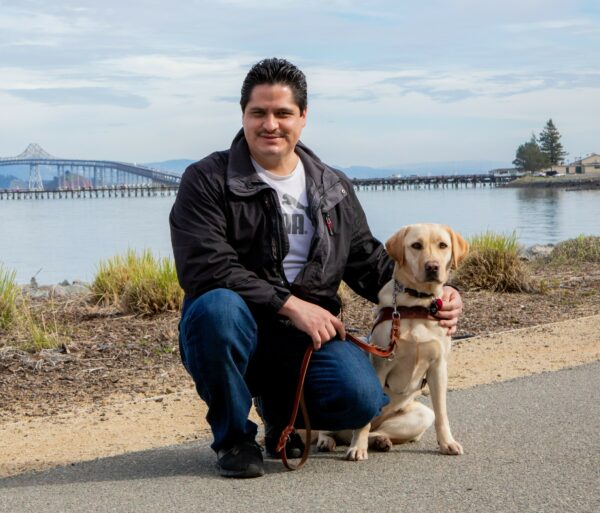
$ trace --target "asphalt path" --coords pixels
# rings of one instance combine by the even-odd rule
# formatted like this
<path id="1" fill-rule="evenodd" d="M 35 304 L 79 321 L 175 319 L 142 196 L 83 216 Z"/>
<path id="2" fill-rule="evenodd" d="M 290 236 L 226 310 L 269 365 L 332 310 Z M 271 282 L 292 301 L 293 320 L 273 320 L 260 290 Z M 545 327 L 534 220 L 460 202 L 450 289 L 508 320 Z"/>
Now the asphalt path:
<path id="1" fill-rule="evenodd" d="M 486 512 L 501 513 L 600 512 L 600 367 L 597 363 L 492 385 L 485 385 L 449 394 L 449 412 L 454 435 L 463 445 L 466 454 L 456 457 L 439 455 L 432 428 L 419 443 L 395 447 L 389 454 L 372 453 L 366 462 L 347 462 L 342 459 L 343 449 L 331 454 L 313 454 L 304 469 L 294 472 L 285 471 L 279 461 L 266 460 L 266 476 L 259 479 L 233 480 L 219 477 L 215 468 L 215 458 L 207 443 L 191 443 L 77 464 L 0 480 L 0 512 L 14 513 L 95 512 L 318 512 Z"/>

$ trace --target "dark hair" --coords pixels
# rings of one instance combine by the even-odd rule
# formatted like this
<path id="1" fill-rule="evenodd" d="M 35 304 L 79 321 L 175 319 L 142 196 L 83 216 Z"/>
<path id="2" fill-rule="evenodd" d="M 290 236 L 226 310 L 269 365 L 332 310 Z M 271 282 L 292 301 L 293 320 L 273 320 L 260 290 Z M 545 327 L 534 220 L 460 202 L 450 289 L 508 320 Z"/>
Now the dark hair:
<path id="1" fill-rule="evenodd" d="M 290 87 L 294 96 L 294 100 L 302 113 L 307 107 L 307 89 L 306 78 L 303 72 L 294 65 L 285 59 L 273 58 L 268 58 L 260 61 L 253 66 L 245 77 L 241 90 L 241 96 L 240 103 L 243 113 L 248 103 L 253 89 L 256 85 L 269 84 L 282 84 Z"/>

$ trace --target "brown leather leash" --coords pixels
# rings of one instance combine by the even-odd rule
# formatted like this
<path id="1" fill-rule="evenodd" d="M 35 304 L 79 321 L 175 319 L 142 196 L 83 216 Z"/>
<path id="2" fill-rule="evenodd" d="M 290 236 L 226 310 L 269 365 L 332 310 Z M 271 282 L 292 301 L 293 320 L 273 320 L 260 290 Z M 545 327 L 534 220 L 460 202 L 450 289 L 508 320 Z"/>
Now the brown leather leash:
<path id="1" fill-rule="evenodd" d="M 304 384 L 309 363 L 314 350 L 312 343 L 306 350 L 300 370 L 290 421 L 281 434 L 275 451 L 280 452 L 283 465 L 290 470 L 297 470 L 304 466 L 309 456 L 311 436 L 311 425 L 303 394 Z M 441 307 L 441 300 L 433 300 L 431 307 L 385 307 L 380 310 L 372 329 L 371 334 L 377 325 L 388 320 L 392 321 L 390 336 L 390 343 L 386 349 L 367 343 L 348 333 L 345 338 L 363 350 L 376 356 L 390 359 L 394 357 L 394 351 L 400 336 L 400 318 L 427 318 L 436 313 Z M 287 458 L 285 448 L 293 432 L 299 408 L 301 408 L 304 420 L 306 433 L 305 446 L 301 459 L 296 465 L 291 464 Z"/>

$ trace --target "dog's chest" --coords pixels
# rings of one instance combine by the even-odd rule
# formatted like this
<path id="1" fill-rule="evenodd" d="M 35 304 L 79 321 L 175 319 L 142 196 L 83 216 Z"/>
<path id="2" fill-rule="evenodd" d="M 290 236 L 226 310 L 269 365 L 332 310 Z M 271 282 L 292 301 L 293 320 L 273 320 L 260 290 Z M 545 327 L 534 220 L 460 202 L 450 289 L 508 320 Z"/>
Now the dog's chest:
<path id="1" fill-rule="evenodd" d="M 408 397 L 421 390 L 424 378 L 432 363 L 442 357 L 445 352 L 444 339 L 441 330 L 433 329 L 425 323 L 401 322 L 400 339 L 395 352 L 395 357 L 391 360 L 382 360 L 376 363 L 378 373 L 386 390 L 395 395 Z"/>

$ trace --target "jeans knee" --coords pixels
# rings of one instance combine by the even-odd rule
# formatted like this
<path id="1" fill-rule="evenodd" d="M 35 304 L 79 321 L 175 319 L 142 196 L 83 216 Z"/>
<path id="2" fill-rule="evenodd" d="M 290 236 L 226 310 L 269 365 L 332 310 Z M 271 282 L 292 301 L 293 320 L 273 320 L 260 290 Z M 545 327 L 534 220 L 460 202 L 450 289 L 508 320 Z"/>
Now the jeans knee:
<path id="1" fill-rule="evenodd" d="M 315 428 L 330 430 L 353 429 L 363 426 L 380 413 L 381 409 L 390 401 L 384 393 L 374 369 L 367 356 L 356 346 L 350 342 L 336 340 L 328 343 L 317 353 L 313 355 L 306 388 L 309 410 L 316 420 Z"/>
<path id="2" fill-rule="evenodd" d="M 237 361 L 247 361 L 256 348 L 257 338 L 257 330 L 256 323 L 247 305 L 237 293 L 226 289 L 215 289 L 204 294 L 194 300 L 184 311 L 180 327 L 180 339 L 182 350 L 182 357 L 187 368 L 192 364 L 194 360 L 201 359 L 207 364 L 218 363 L 225 363 L 229 358 L 233 358 Z"/>
<path id="3" fill-rule="evenodd" d="M 182 319 L 182 334 L 188 339 L 191 332 L 202 334 L 211 338 L 225 336 L 230 332 L 240 328 L 245 329 L 252 328 L 255 332 L 256 328 L 254 319 L 248 307 L 242 298 L 236 293 L 227 289 L 214 289 L 195 299 L 184 312 Z"/>
<path id="4" fill-rule="evenodd" d="M 364 426 L 380 413 L 382 407 L 389 402 L 378 381 L 369 380 L 354 381 L 352 384 L 346 384 L 343 395 L 340 396 L 329 405 L 329 411 L 343 420 L 343 428 L 348 429 L 355 429 Z"/>

